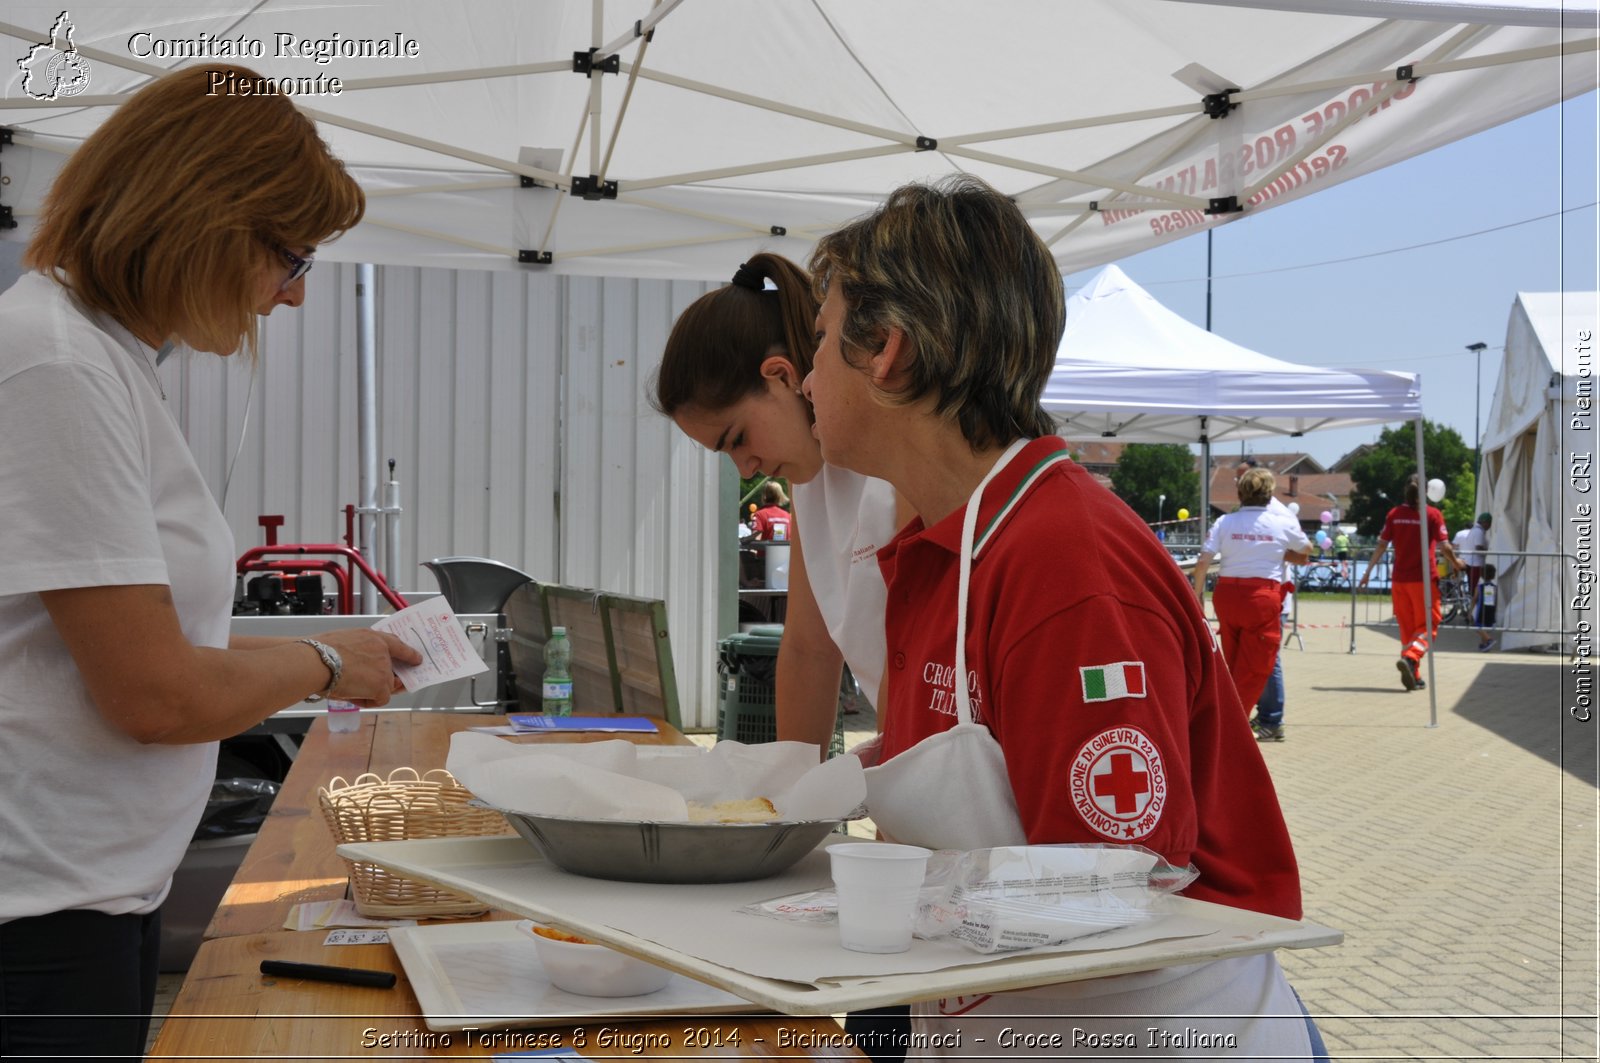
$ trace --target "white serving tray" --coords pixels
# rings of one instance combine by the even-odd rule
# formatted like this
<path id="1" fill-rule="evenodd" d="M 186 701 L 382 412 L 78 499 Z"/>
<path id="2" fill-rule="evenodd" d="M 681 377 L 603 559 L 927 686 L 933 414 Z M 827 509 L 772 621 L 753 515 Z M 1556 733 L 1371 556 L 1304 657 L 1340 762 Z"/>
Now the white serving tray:
<path id="1" fill-rule="evenodd" d="M 519 837 L 484 837 L 344 844 L 338 854 L 472 895 L 490 905 L 562 927 L 728 991 L 756 1005 L 795 1015 L 819 1015 L 889 1004 L 1018 989 L 1272 951 L 1339 944 L 1341 931 L 1181 897 L 1170 898 L 1170 908 L 1157 922 L 1047 949 L 987 957 L 947 941 L 914 941 L 911 951 L 887 957 L 848 952 L 838 945 L 836 928 L 800 925 L 738 913 L 739 906 L 829 885 L 828 861 L 822 846 L 782 875 L 752 882 L 706 885 L 655 885 L 582 878 L 559 870 Z"/>
<path id="2" fill-rule="evenodd" d="M 622 1020 L 686 1014 L 709 1014 L 752 1011 L 752 1005 L 738 997 L 677 973 L 662 990 L 641 996 L 606 998 L 570 994 L 549 983 L 532 940 L 515 922 L 493 921 L 476 923 L 392 928 L 388 934 L 420 1005 L 429 1030 L 448 1033 L 467 1029 L 533 1027 L 596 1019 Z"/>

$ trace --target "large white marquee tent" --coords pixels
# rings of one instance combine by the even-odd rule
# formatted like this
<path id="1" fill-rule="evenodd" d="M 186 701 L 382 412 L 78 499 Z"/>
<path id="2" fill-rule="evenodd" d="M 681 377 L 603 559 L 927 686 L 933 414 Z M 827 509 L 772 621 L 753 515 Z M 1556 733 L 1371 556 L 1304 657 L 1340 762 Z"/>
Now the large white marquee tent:
<path id="1" fill-rule="evenodd" d="M 1478 484 L 1478 508 L 1492 515 L 1490 562 L 1498 562 L 1502 604 L 1498 620 L 1508 627 L 1536 627 L 1537 619 L 1552 616 L 1551 602 L 1561 603 L 1561 614 L 1593 621 L 1594 607 L 1568 608 L 1579 590 L 1577 567 L 1585 569 L 1594 591 L 1595 467 L 1595 335 L 1600 323 L 1600 292 L 1519 293 L 1510 311 L 1501 371 L 1482 440 L 1482 467 Z M 1507 650 L 1551 642 L 1552 636 L 1507 631 L 1501 645 Z M 1518 564 L 1494 551 L 1565 556 L 1561 561 Z"/>

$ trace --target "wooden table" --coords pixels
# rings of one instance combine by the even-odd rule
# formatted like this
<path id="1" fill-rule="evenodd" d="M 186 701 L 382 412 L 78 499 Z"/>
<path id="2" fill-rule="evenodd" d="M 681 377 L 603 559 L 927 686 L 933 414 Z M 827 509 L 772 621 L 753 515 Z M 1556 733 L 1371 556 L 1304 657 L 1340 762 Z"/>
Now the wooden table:
<path id="1" fill-rule="evenodd" d="M 326 931 L 292 932 L 281 929 L 291 907 L 302 902 L 344 897 L 348 876 L 316 804 L 316 789 L 336 775 L 351 779 L 367 770 L 384 776 L 396 766 L 422 770 L 443 765 L 452 733 L 472 726 L 505 722 L 503 717 L 443 712 L 364 714 L 358 732 L 330 735 L 324 719 L 314 723 L 269 815 L 218 909 L 148 1059 L 426 1058 L 435 1056 L 489 1059 L 497 1053 L 561 1047 L 591 1058 L 863 1058 L 842 1044 L 842 1029 L 830 1019 L 798 1019 L 772 1015 L 691 1017 L 637 1022 L 610 1021 L 519 1030 L 487 1029 L 474 1034 L 430 1032 L 420 1017 L 420 1007 L 393 949 L 388 945 L 323 946 Z M 397 972 L 395 988 L 383 990 L 260 975 L 259 964 L 266 957 Z M 658 720 L 659 734 L 625 736 L 642 744 L 690 745 L 679 731 Z M 599 741 L 623 736 L 608 734 L 538 734 L 513 739 L 533 743 Z"/>

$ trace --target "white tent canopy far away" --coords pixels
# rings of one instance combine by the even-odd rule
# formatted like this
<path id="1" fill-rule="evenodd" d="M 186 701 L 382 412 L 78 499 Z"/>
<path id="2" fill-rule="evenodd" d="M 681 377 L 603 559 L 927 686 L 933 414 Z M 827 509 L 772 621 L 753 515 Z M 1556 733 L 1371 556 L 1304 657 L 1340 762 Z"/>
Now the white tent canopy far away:
<path id="1" fill-rule="evenodd" d="M 1560 601 L 1564 608 L 1578 590 L 1576 567 L 1594 573 L 1595 469 L 1594 347 L 1600 292 L 1518 293 L 1510 311 L 1501 370 L 1482 439 L 1482 466 L 1478 484 L 1478 510 L 1492 514 L 1489 562 L 1496 564 L 1501 603 L 1496 620 L 1508 628 L 1540 626 L 1533 619 L 1551 616 L 1549 602 Z M 1502 636 L 1502 648 L 1511 649 L 1550 643 L 1552 636 L 1507 631 Z M 1564 556 L 1527 565 L 1496 555 L 1496 551 Z M 1592 607 L 1572 612 L 1593 616 Z"/>
<path id="2" fill-rule="evenodd" d="M 1066 326 L 1053 373 L 1045 389 L 1044 403 L 1073 438 L 1110 437 L 1125 441 L 1199 443 L 1277 435 L 1300 436 L 1311 431 L 1413 420 L 1421 416 L 1420 382 L 1415 374 L 1392 371 L 1318 368 L 1285 361 L 1252 351 L 1198 326 L 1163 305 L 1116 266 L 1108 266 L 1069 299 Z"/>
<path id="3" fill-rule="evenodd" d="M 1111 437 L 1121 441 L 1200 444 L 1203 468 L 1208 469 L 1211 443 L 1271 435 L 1300 436 L 1310 431 L 1407 421 L 1422 423 L 1420 381 L 1416 374 L 1390 371 L 1318 368 L 1280 360 L 1243 347 L 1198 326 L 1167 308 L 1115 266 L 1108 266 L 1068 300 L 1066 328 L 1042 402 L 1069 438 Z M 1203 474 L 1201 513 L 1209 513 L 1209 478 Z"/>

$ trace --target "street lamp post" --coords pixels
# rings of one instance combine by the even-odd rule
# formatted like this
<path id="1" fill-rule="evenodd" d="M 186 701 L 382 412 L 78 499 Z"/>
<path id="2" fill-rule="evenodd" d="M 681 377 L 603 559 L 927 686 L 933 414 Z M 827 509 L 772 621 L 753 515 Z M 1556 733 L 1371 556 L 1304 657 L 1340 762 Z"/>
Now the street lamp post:
<path id="1" fill-rule="evenodd" d="M 1166 497 L 1164 493 L 1158 495 L 1158 516 L 1157 523 L 1160 524 L 1165 500 Z"/>
<path id="2" fill-rule="evenodd" d="M 1481 405 L 1481 356 L 1487 345 L 1481 341 L 1466 345 L 1466 349 L 1475 354 L 1475 434 L 1474 444 L 1475 464 L 1474 470 L 1475 484 L 1481 473 L 1481 429 L 1480 425 Z"/>

